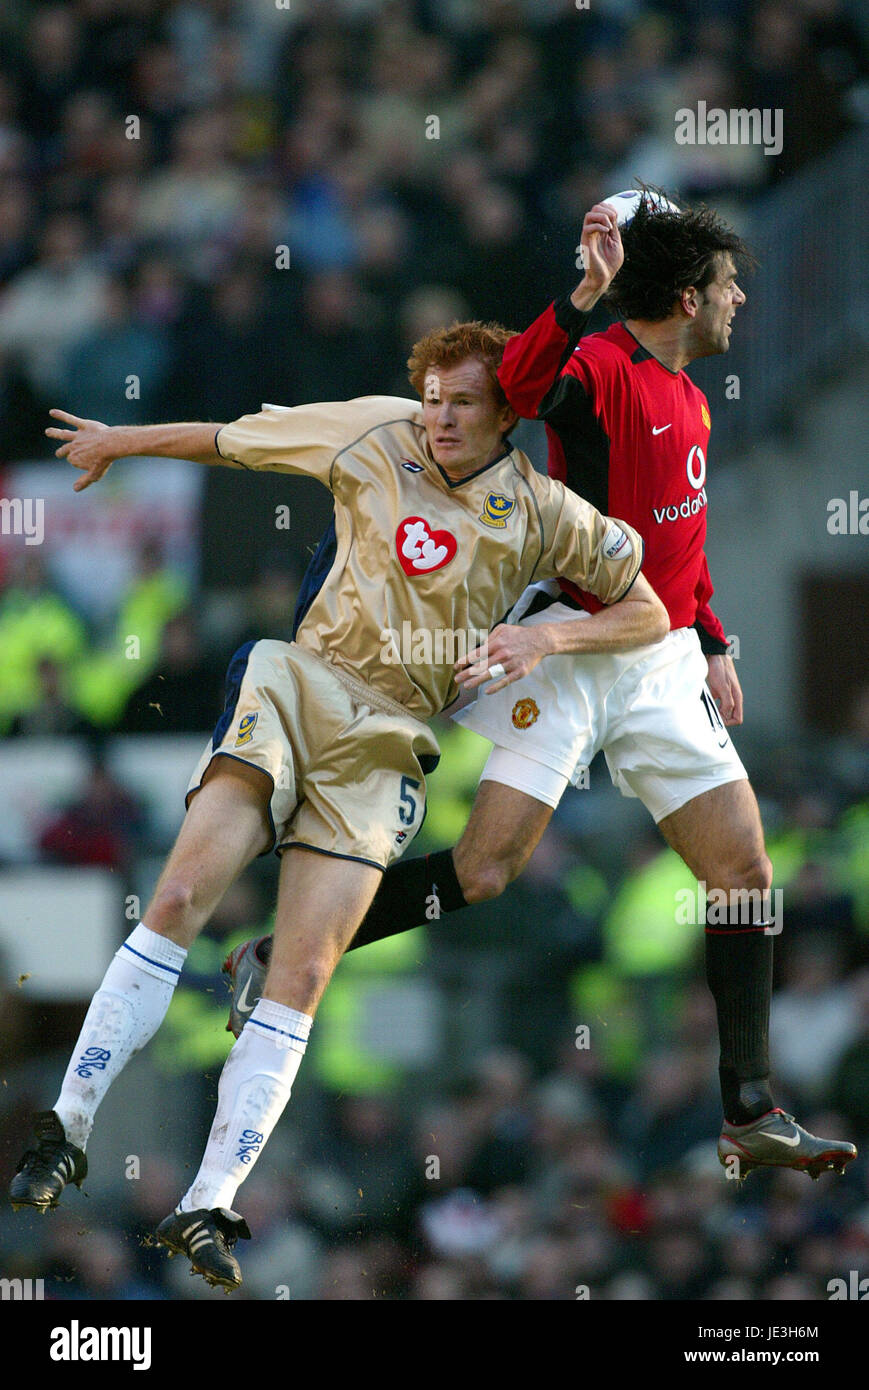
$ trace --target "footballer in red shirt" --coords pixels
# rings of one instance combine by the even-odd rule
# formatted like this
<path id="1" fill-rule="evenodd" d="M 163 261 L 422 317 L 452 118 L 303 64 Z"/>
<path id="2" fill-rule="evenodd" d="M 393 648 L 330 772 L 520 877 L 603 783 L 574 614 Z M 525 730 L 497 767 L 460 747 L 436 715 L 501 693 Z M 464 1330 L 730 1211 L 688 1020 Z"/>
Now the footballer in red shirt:
<path id="1" fill-rule="evenodd" d="M 531 585 L 482 651 L 469 654 L 457 679 L 468 691 L 483 686 L 481 695 L 453 716 L 494 743 L 466 830 L 454 849 L 390 867 L 354 941 L 353 948 L 427 921 L 433 895 L 444 912 L 497 896 L 527 863 L 566 787 L 579 781 L 598 750 L 604 752 L 613 781 L 625 795 L 641 798 L 663 834 L 707 891 L 706 972 L 718 1015 L 723 1123 L 717 1152 L 729 1175 L 743 1177 L 758 1165 L 840 1171 L 857 1154 L 853 1144 L 812 1136 L 775 1105 L 771 1092 L 768 1034 L 774 936 L 782 929 L 769 907 L 772 876 L 756 799 L 727 729 L 742 722 L 742 695 L 721 623 L 710 606 L 713 591 L 704 551 L 707 509 L 706 473 L 711 421 L 707 399 L 684 372 L 690 361 L 728 351 L 734 318 L 747 300 L 737 281 L 738 265 L 752 259 L 738 236 L 709 208 L 681 210 L 646 192 L 621 238 L 616 211 L 606 201 L 590 209 L 581 231 L 585 276 L 574 291 L 551 304 L 529 328 L 507 341 L 498 377 L 508 403 L 518 415 L 546 422 L 550 473 L 604 512 L 625 519 L 645 541 L 643 571 L 668 611 L 671 629 L 662 640 L 628 650 L 623 646 L 588 654 L 557 639 L 600 608 L 599 600 L 564 579 Z M 237 990 L 259 977 L 267 947 L 262 941 L 241 947 L 227 964 Z M 582 337 L 590 311 L 603 295 L 620 320 L 604 332 Z"/>

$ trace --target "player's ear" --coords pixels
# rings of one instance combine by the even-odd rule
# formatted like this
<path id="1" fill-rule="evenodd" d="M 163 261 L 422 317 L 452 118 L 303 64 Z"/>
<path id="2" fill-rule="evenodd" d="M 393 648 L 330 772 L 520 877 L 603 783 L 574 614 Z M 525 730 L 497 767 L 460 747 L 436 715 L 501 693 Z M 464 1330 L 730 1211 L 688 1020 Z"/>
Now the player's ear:
<path id="1" fill-rule="evenodd" d="M 681 292 L 680 299 L 680 303 L 683 310 L 687 316 L 693 319 L 696 315 L 699 309 L 701 302 L 701 293 L 695 286 L 689 286 Z"/>
<path id="2" fill-rule="evenodd" d="M 510 405 L 506 404 L 502 409 L 500 414 L 499 425 L 502 436 L 508 435 L 517 425 L 519 418 Z"/>

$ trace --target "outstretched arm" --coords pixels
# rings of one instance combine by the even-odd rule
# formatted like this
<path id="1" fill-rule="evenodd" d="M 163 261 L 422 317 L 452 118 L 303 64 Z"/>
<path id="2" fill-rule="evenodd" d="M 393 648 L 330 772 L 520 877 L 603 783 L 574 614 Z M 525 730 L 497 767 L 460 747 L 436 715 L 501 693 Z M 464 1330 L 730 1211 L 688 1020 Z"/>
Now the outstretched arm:
<path id="1" fill-rule="evenodd" d="M 145 426 L 108 426 L 99 421 L 78 417 L 58 409 L 52 409 L 49 414 L 64 425 L 46 428 L 46 436 L 63 441 L 56 451 L 56 457 L 65 458 L 85 475 L 74 484 L 74 491 L 82 491 L 101 478 L 117 458 L 135 456 L 153 456 L 185 459 L 206 464 L 220 464 L 235 467 L 239 465 L 222 457 L 216 450 L 215 436 L 221 425 L 213 423 L 185 423 Z"/>

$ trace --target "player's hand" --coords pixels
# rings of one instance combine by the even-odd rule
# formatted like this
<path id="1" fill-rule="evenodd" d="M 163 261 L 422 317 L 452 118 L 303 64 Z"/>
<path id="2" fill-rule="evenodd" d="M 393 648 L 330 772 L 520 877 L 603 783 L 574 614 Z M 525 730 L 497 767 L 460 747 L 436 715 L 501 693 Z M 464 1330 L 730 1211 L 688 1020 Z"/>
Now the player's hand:
<path id="1" fill-rule="evenodd" d="M 712 655 L 707 657 L 707 665 L 708 669 L 707 682 L 709 689 L 718 706 L 723 721 L 726 726 L 742 724 L 743 718 L 743 696 L 732 658 L 726 655 Z"/>
<path id="2" fill-rule="evenodd" d="M 517 625 L 501 624 L 490 633 L 486 643 L 474 649 L 455 664 L 457 686 L 464 690 L 470 690 L 487 682 L 484 694 L 492 694 L 528 674 L 550 650 L 544 625 L 525 627 Z M 493 680 L 488 674 L 495 664 L 504 667 L 504 675 Z"/>
<path id="3" fill-rule="evenodd" d="M 585 275 L 584 286 L 599 295 L 604 292 L 623 263 L 624 253 L 616 211 L 609 204 L 601 203 L 595 205 L 584 218 L 580 244 L 584 251 Z"/>
<path id="4" fill-rule="evenodd" d="M 75 482 L 73 490 L 81 491 L 100 479 L 118 455 L 111 449 L 112 429 L 99 421 L 78 417 L 58 409 L 52 409 L 48 412 L 53 418 L 66 423 L 67 428 L 49 427 L 45 432 L 48 437 L 64 441 L 55 452 L 58 458 L 66 458 L 74 467 L 83 471 L 86 475 Z"/>

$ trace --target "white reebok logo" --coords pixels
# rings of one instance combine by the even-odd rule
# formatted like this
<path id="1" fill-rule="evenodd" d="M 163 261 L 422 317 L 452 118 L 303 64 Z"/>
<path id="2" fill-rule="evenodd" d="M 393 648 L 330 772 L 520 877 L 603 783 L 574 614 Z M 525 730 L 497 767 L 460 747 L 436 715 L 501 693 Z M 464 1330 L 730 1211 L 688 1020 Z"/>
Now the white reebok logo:
<path id="1" fill-rule="evenodd" d="M 657 435 L 664 431 L 668 429 L 672 426 L 672 421 L 666 425 L 661 427 L 652 427 L 652 431 L 653 435 Z"/>

